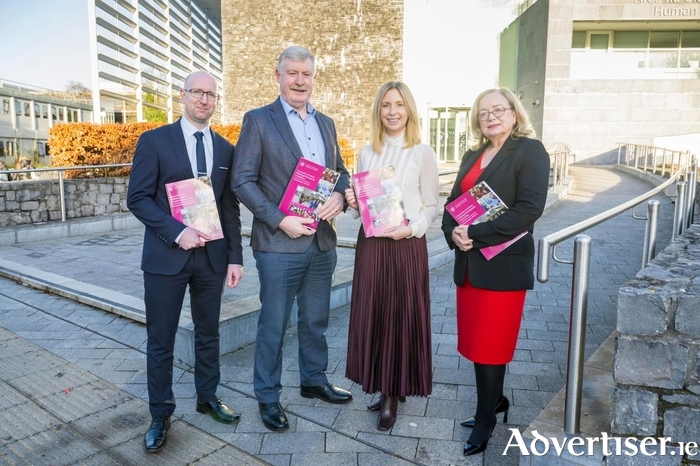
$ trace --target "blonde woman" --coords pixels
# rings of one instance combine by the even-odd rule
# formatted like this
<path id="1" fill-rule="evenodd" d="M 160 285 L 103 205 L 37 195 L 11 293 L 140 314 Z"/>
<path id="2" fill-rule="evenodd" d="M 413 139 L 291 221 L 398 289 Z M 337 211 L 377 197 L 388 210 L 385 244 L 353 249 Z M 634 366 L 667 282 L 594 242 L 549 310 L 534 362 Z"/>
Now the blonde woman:
<path id="1" fill-rule="evenodd" d="M 406 396 L 429 396 L 432 388 L 432 377 L 429 278 L 426 232 L 438 215 L 438 174 L 435 153 L 429 146 L 420 142 L 420 127 L 415 102 L 409 89 L 403 82 L 387 82 L 379 89 L 372 108 L 370 138 L 372 143 L 361 150 L 358 163 L 358 172 L 393 166 L 396 171 L 408 224 L 389 228 L 383 235 L 367 238 L 362 227 L 358 235 L 353 281 L 346 376 L 362 386 L 363 392 L 382 394 L 368 409 L 379 412 L 377 428 L 383 431 L 390 430 L 396 421 L 398 400 L 404 401 Z M 347 189 L 346 195 L 347 202 L 357 217 L 357 205 L 353 189 Z"/>

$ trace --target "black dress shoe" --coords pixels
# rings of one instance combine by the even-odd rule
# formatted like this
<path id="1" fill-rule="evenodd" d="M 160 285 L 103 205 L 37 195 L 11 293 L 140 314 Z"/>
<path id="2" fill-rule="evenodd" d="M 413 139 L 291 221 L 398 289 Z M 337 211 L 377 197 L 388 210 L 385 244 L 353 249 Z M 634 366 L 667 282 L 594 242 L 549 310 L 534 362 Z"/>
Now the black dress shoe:
<path id="1" fill-rule="evenodd" d="M 507 423 L 508 417 L 509 405 L 509 401 L 507 397 L 503 396 L 500 400 L 495 409 L 495 414 L 503 412 L 504 414 L 503 423 Z M 473 428 L 474 426 L 475 420 L 474 416 L 473 416 L 461 422 L 460 425 L 464 427 Z"/>
<path id="2" fill-rule="evenodd" d="M 317 398 L 329 403 L 338 404 L 342 404 L 350 402 L 352 399 L 352 394 L 348 391 L 334 386 L 327 382 L 325 384 L 317 386 L 308 386 L 300 385 L 300 395 L 305 398 Z"/>
<path id="3" fill-rule="evenodd" d="M 196 411 L 205 414 L 209 414 L 215 421 L 226 424 L 232 424 L 236 422 L 240 419 L 240 414 L 235 413 L 229 408 L 218 398 L 216 400 L 207 402 L 197 402 Z"/>
<path id="4" fill-rule="evenodd" d="M 148 452 L 156 453 L 163 448 L 167 440 L 167 431 L 170 426 L 170 418 L 164 415 L 160 415 L 154 417 L 144 437 L 144 449 Z"/>
<path id="5" fill-rule="evenodd" d="M 287 429 L 289 425 L 287 418 L 279 402 L 274 402 L 272 403 L 259 403 L 259 408 L 263 423 L 267 428 L 273 431 L 279 431 Z"/>

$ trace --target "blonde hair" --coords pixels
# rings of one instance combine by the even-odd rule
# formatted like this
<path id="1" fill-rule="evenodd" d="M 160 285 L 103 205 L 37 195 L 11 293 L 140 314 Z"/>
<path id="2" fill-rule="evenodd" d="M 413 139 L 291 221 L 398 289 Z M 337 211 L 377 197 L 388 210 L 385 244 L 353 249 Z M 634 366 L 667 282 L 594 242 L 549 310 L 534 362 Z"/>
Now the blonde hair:
<path id="1" fill-rule="evenodd" d="M 416 104 L 411 92 L 405 83 L 398 81 L 389 81 L 382 85 L 376 95 L 372 108 L 370 127 L 370 142 L 376 154 L 380 154 L 384 145 L 384 141 L 385 129 L 381 117 L 381 107 L 382 101 L 387 92 L 392 89 L 396 89 L 400 94 L 405 106 L 407 114 L 407 124 L 404 133 L 405 148 L 409 148 L 421 143 L 420 126 Z"/>
<path id="2" fill-rule="evenodd" d="M 471 149 L 476 149 L 483 145 L 488 139 L 484 135 L 481 130 L 480 122 L 478 118 L 478 110 L 480 102 L 485 96 L 494 93 L 500 93 L 509 103 L 510 107 L 514 113 L 516 121 L 510 136 L 514 139 L 521 137 L 528 137 L 532 138 L 536 137 L 536 132 L 533 127 L 522 103 L 515 95 L 512 91 L 506 88 L 493 88 L 484 91 L 476 98 L 470 116 L 470 124 L 472 132 L 472 142 Z"/>

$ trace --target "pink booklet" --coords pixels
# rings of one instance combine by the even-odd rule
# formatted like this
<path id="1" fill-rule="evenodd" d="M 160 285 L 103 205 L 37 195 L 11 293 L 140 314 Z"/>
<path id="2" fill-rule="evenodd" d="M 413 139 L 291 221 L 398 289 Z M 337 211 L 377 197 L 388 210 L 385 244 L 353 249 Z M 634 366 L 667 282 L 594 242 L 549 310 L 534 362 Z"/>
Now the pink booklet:
<path id="1" fill-rule="evenodd" d="M 382 233 L 390 227 L 401 225 L 408 225 L 396 174 L 395 167 L 391 166 L 385 168 L 370 170 L 353 175 L 353 185 L 358 206 L 366 237 L 372 237 Z"/>
<path id="2" fill-rule="evenodd" d="M 314 219 L 314 223 L 306 225 L 312 229 L 317 229 L 319 219 L 317 212 L 332 193 L 339 178 L 339 173 L 307 159 L 301 158 L 298 163 L 279 204 L 280 208 L 285 214 Z"/>
<path id="3" fill-rule="evenodd" d="M 449 204 L 445 206 L 445 210 L 461 225 L 471 225 L 491 220 L 497 217 L 507 210 L 507 206 L 488 185 L 486 182 L 482 181 L 469 190 L 458 197 Z M 523 232 L 514 238 L 505 242 L 495 245 L 479 249 L 486 259 L 489 260 L 527 234 L 527 232 Z"/>
<path id="4" fill-rule="evenodd" d="M 208 235 L 213 239 L 223 239 L 223 233 L 214 193 L 209 177 L 204 177 L 185 179 L 177 182 L 167 183 L 165 187 L 172 216 L 185 225 L 196 229 Z"/>

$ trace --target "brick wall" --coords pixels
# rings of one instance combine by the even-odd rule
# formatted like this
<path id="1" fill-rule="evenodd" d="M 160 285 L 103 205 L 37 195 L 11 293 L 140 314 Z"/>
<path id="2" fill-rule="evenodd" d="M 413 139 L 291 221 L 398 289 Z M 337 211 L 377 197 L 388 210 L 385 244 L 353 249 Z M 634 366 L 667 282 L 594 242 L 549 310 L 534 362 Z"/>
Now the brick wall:
<path id="1" fill-rule="evenodd" d="M 633 435 L 642 436 L 671 437 L 674 442 L 697 441 L 700 430 L 700 225 L 695 224 L 673 242 L 631 281 L 622 286 L 619 293 L 617 326 L 618 332 L 613 372 L 615 386 L 611 418 L 611 429 L 615 435 L 626 436 Z"/>
<path id="2" fill-rule="evenodd" d="M 22 181 L 0 182 L 0 227 L 61 220 L 59 184 L 57 180 L 32 180 Z M 66 205 L 66 218 L 90 217 L 111 214 L 119 212 L 128 212 L 126 206 L 127 178 L 98 178 L 96 179 L 68 180 L 64 182 Z"/>
<path id="3" fill-rule="evenodd" d="M 339 136 L 349 138 L 359 147 L 368 141 L 370 108 L 376 92 L 383 83 L 389 80 L 400 80 L 402 75 L 403 31 L 403 0 L 258 0 L 254 1 L 222 0 L 222 35 L 224 51 L 224 118 L 227 123 L 241 122 L 245 111 L 271 103 L 280 93 L 274 74 L 278 56 L 289 45 L 302 45 L 317 57 L 317 77 L 311 102 L 315 107 L 335 120 Z"/>

